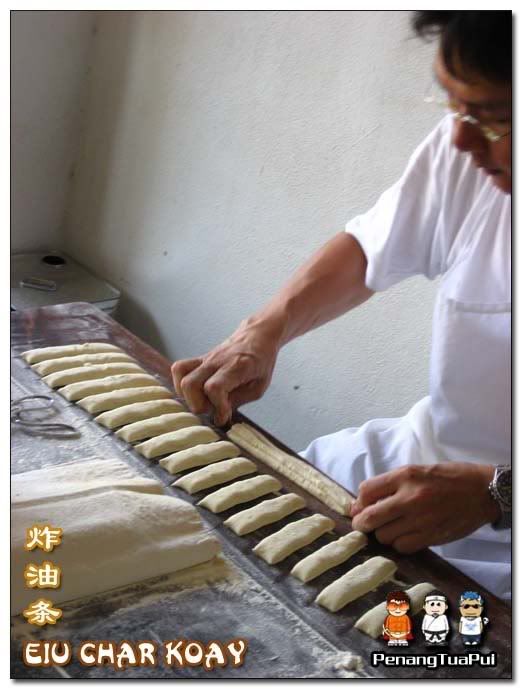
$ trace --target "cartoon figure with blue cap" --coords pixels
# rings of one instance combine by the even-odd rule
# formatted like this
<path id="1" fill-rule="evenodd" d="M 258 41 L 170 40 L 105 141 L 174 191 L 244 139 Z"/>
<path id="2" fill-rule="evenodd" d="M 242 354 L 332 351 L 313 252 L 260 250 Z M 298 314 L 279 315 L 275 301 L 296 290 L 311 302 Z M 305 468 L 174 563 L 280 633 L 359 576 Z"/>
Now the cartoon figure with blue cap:
<path id="1" fill-rule="evenodd" d="M 489 621 L 487 617 L 482 617 L 482 613 L 484 608 L 484 601 L 481 595 L 473 591 L 467 591 L 460 595 L 459 605 L 459 609 L 461 616 L 459 627 L 459 631 L 462 637 L 464 645 L 478 645 L 481 641 L 481 637 L 485 626 Z"/>

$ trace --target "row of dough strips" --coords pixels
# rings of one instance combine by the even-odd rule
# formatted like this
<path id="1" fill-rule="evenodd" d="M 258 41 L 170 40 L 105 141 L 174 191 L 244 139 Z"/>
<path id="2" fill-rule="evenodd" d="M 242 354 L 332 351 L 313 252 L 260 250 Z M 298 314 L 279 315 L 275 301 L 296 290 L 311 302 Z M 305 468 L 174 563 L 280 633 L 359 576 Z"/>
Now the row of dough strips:
<path id="1" fill-rule="evenodd" d="M 24 352 L 22 357 L 47 385 L 94 416 L 96 422 L 115 432 L 117 437 L 129 443 L 146 459 L 158 459 L 162 468 L 172 474 L 187 472 L 171 484 L 191 494 L 225 484 L 199 501 L 199 505 L 217 514 L 239 505 L 279 492 L 283 485 L 275 477 L 256 473 L 258 468 L 250 459 L 240 456 L 241 450 L 236 444 L 222 439 L 212 428 L 202 425 L 199 418 L 174 399 L 172 393 L 137 364 L 135 360 L 118 347 L 109 343 L 85 343 L 35 349 Z M 315 602 L 334 613 L 392 578 L 398 568 L 392 560 L 377 555 L 353 568 L 322 590 Z M 312 543 L 335 527 L 335 521 L 321 514 L 314 514 L 288 524 L 259 542 L 252 551 L 271 565 L 277 564 L 296 551 Z M 234 514 L 224 521 L 224 525 L 241 537 L 283 519 L 306 506 L 305 500 L 297 494 L 288 493 L 273 497 Z M 368 544 L 364 533 L 354 531 L 324 546 L 298 562 L 290 574 L 305 584 L 330 569 L 343 563 Z M 384 608 L 384 602 L 365 614 L 356 623 L 355 627 L 375 638 L 381 633 Z M 425 595 L 434 588 L 430 583 L 420 583 L 408 590 L 413 615 L 421 609 Z"/>

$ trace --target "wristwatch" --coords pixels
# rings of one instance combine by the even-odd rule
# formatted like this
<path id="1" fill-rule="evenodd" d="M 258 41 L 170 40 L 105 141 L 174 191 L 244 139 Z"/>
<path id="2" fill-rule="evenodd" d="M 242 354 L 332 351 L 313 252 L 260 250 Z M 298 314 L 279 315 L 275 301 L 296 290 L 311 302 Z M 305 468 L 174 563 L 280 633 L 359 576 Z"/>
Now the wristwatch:
<path id="1" fill-rule="evenodd" d="M 496 466 L 494 476 L 488 487 L 491 496 L 499 506 L 501 511 L 501 518 L 492 524 L 493 529 L 498 530 L 511 528 L 512 524 L 512 487 L 511 466 L 507 465 Z"/>

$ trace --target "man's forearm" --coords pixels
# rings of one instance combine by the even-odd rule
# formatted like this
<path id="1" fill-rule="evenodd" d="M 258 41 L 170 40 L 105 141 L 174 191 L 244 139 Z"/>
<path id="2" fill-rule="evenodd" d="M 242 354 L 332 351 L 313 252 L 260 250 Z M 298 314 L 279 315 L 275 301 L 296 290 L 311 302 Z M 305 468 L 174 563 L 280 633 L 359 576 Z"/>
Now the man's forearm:
<path id="1" fill-rule="evenodd" d="M 245 321 L 245 327 L 262 325 L 277 339 L 280 347 L 296 337 L 309 331 L 339 316 L 367 300 L 374 293 L 365 286 L 365 279 L 367 263 L 365 255 L 356 239 L 346 233 L 342 232 L 336 235 L 312 256 L 304 265 L 299 268 L 289 281 L 272 299 L 264 308 Z"/>

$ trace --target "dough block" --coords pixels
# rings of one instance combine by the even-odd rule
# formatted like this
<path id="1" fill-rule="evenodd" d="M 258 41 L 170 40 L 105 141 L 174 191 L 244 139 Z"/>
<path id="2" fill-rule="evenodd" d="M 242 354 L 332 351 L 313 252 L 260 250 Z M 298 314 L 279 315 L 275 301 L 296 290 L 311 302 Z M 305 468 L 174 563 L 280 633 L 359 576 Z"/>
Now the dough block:
<path id="1" fill-rule="evenodd" d="M 185 450 L 179 451 L 159 461 L 160 466 L 170 473 L 175 474 L 187 470 L 211 464 L 218 461 L 240 455 L 240 449 L 231 442 L 222 440 L 208 444 L 200 444 Z"/>
<path id="2" fill-rule="evenodd" d="M 291 493 L 267 500 L 255 506 L 237 513 L 225 520 L 223 524 L 240 536 L 248 534 L 262 527 L 276 522 L 305 507 L 306 503 L 302 496 Z"/>
<path id="3" fill-rule="evenodd" d="M 146 373 L 137 363 L 116 363 L 114 364 L 101 364 L 89 366 L 81 366 L 51 374 L 42 378 L 43 382 L 50 387 L 55 388 L 66 386 L 70 384 L 98 379 L 102 379 L 113 375 L 129 373 Z"/>
<path id="4" fill-rule="evenodd" d="M 178 401 L 171 399 L 160 399 L 131 403 L 103 413 L 99 415 L 95 418 L 96 422 L 110 429 L 116 428 L 167 413 L 185 412 L 184 406 Z"/>
<path id="5" fill-rule="evenodd" d="M 354 600 L 373 590 L 393 576 L 397 569 L 397 565 L 393 561 L 380 556 L 376 556 L 355 567 L 321 591 L 317 597 L 316 602 L 332 612 L 336 612 Z"/>
<path id="6" fill-rule="evenodd" d="M 268 475 L 262 475 L 236 482 L 229 486 L 224 487 L 214 492 L 207 496 L 197 504 L 208 509 L 214 513 L 219 513 L 244 502 L 248 502 L 269 493 L 276 492 L 281 489 L 282 485 L 276 478 Z"/>
<path id="7" fill-rule="evenodd" d="M 164 414 L 151 419 L 143 420 L 127 425 L 115 433 L 121 439 L 131 443 L 148 438 L 152 438 L 162 434 L 184 428 L 201 424 L 200 419 L 192 413 L 184 412 L 176 413 Z"/>
<path id="8" fill-rule="evenodd" d="M 91 414 L 95 414 L 116 409 L 134 402 L 165 400 L 171 398 L 171 392 L 157 383 L 153 385 L 149 383 L 148 387 L 137 387 L 123 386 L 122 389 L 116 389 L 109 392 L 95 394 L 85 397 L 79 402 L 79 406 L 83 408 Z"/>
<path id="9" fill-rule="evenodd" d="M 136 446 L 136 450 L 145 457 L 149 459 L 155 458 L 170 453 L 186 449 L 193 446 L 200 444 L 210 443 L 219 439 L 218 434 L 209 427 L 205 426 L 194 426 L 163 434 L 157 437 L 146 441 Z"/>
<path id="10" fill-rule="evenodd" d="M 190 494 L 216 486 L 246 475 L 256 472 L 257 468 L 255 464 L 249 459 L 242 457 L 231 458 L 218 463 L 209 465 L 184 476 L 171 484 L 184 490 Z"/>
<path id="11" fill-rule="evenodd" d="M 383 632 L 383 624 L 387 615 L 386 602 L 384 601 L 368 611 L 359 618 L 354 625 L 356 629 L 375 639 L 381 636 Z M 405 591 L 409 597 L 411 605 L 409 615 L 415 615 L 423 608 L 425 596 L 435 589 L 435 586 L 430 583 L 426 582 L 417 584 Z"/>
<path id="12" fill-rule="evenodd" d="M 110 457 L 102 459 L 91 459 L 76 461 L 17 474 L 13 478 L 13 487 L 11 495 L 12 506 L 27 506 L 41 499 L 42 495 L 48 500 L 68 498 L 75 494 L 84 494 L 102 490 L 108 488 L 113 489 L 138 491 L 163 495 L 164 491 L 162 484 L 155 479 L 144 478 L 122 460 Z"/>
<path id="13" fill-rule="evenodd" d="M 97 342 L 99 343 L 87 343 L 48 347 L 33 349 L 23 352 L 21 355 L 28 364 L 36 364 L 40 362 L 56 358 L 72 356 L 84 354 L 114 352 L 122 352 L 121 348 L 109 343 Z"/>
<path id="14" fill-rule="evenodd" d="M 131 491 L 122 487 L 134 479 L 127 467 L 119 468 L 104 458 L 97 469 L 91 469 L 94 478 L 90 481 L 88 468 L 78 463 L 70 464 L 68 475 L 64 466 L 52 467 L 12 477 L 13 494 L 22 496 L 22 502 L 13 503 L 11 544 L 12 594 L 12 614 L 18 614 L 41 595 L 59 604 L 193 566 L 211 560 L 222 548 L 213 534 L 206 530 L 196 509 L 188 503 L 168 495 L 151 493 L 148 484 L 144 493 L 136 484 Z M 24 571 L 29 562 L 38 565 L 47 560 L 55 561 L 62 568 L 63 576 L 60 588 L 39 591 L 25 587 Z M 46 524 L 63 529 L 63 540 L 55 551 L 48 553 L 38 548 L 31 551 L 24 550 L 27 529 L 34 524 Z M 151 484 L 150 479 L 143 479 L 136 473 L 136 481 Z M 23 497 L 29 485 L 30 501 Z"/>
<path id="15" fill-rule="evenodd" d="M 362 532 L 354 531 L 333 542 L 326 545 L 297 563 L 291 571 L 292 575 L 304 583 L 311 581 L 326 571 L 344 562 L 367 545 L 368 541 L 367 537 Z"/>
<path id="16" fill-rule="evenodd" d="M 331 519 L 321 514 L 315 514 L 292 523 L 286 526 L 262 540 L 253 550 L 254 553 L 263 559 L 269 564 L 276 564 L 283 560 L 295 551 L 308 545 L 327 532 L 333 530 L 335 526 L 335 522 Z"/>

